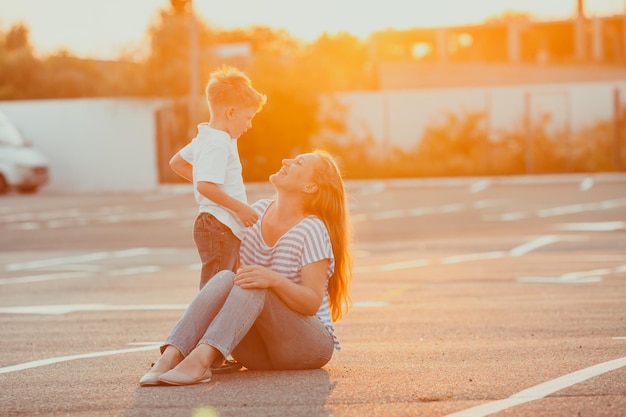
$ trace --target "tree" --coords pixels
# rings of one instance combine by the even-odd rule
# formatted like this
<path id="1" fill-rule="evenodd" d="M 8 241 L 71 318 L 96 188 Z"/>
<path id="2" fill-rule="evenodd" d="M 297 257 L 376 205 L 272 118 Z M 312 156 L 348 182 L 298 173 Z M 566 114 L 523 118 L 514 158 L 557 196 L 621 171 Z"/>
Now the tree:
<path id="1" fill-rule="evenodd" d="M 29 40 L 29 32 L 27 27 L 23 24 L 19 23 L 11 27 L 8 32 L 4 34 L 0 34 L 0 99 L 36 98 L 38 92 L 37 83 L 37 76 L 40 66 L 38 62 L 33 55 L 31 46 Z"/>

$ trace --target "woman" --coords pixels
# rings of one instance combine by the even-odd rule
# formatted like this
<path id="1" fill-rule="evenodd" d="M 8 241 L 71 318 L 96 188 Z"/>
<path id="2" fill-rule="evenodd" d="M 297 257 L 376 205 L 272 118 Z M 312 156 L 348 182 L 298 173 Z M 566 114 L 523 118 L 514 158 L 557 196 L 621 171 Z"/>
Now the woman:
<path id="1" fill-rule="evenodd" d="M 351 260 L 349 252 L 349 219 L 343 182 L 335 161 L 327 152 L 317 151 L 283 161 L 281 169 L 269 178 L 276 191 L 275 200 L 261 200 L 253 205 L 261 220 L 246 231 L 240 248 L 241 267 L 236 274 L 230 271 L 222 271 L 215 275 L 196 296 L 161 348 L 161 355 L 149 372 L 141 378 L 140 385 L 187 385 L 210 381 L 212 366 L 219 366 L 229 354 L 248 369 L 271 370 L 309 369 L 320 368 L 330 360 L 334 350 L 340 350 L 339 342 L 334 333 L 333 322 L 340 319 L 351 303 L 348 291 L 351 276 Z"/>

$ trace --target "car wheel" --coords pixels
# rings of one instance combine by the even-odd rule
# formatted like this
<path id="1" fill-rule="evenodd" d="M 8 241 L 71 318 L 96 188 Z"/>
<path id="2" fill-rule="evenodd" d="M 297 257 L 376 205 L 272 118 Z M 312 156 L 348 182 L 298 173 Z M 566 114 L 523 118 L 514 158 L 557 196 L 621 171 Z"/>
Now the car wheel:
<path id="1" fill-rule="evenodd" d="M 38 188 L 37 186 L 21 186 L 17 188 L 17 190 L 18 192 L 24 194 L 31 194 L 36 192 Z"/>
<path id="2" fill-rule="evenodd" d="M 8 192 L 9 190 L 9 186 L 5 178 L 1 173 L 0 175 L 0 194 L 4 194 Z"/>

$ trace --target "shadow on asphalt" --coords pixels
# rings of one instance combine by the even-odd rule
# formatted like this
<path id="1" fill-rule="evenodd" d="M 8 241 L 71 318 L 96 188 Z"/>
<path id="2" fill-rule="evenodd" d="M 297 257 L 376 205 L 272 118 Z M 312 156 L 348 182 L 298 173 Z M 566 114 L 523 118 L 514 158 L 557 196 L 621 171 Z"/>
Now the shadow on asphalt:
<path id="1" fill-rule="evenodd" d="M 330 395 L 337 382 L 331 382 L 328 372 L 324 369 L 291 371 L 251 371 L 246 369 L 229 374 L 215 375 L 210 383 L 181 387 L 164 386 L 150 387 L 138 387 L 135 391 L 134 400 L 124 413 L 124 417 L 150 417 L 186 416 L 199 417 L 264 416 L 317 417 L 329 416 L 325 406 Z"/>

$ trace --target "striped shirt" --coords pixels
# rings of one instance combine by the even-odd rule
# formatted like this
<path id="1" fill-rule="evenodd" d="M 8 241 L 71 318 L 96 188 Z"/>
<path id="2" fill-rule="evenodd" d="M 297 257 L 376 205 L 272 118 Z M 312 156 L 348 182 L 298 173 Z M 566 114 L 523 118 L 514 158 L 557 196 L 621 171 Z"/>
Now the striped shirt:
<path id="1" fill-rule="evenodd" d="M 316 316 L 325 326 L 333 338 L 335 349 L 340 352 L 341 347 L 335 334 L 330 312 L 327 288 L 329 279 L 334 271 L 335 262 L 329 235 L 325 225 L 322 220 L 315 216 L 309 216 L 302 220 L 278 239 L 274 246 L 269 246 L 264 242 L 261 232 L 262 218 L 273 200 L 264 199 L 256 202 L 252 206 L 258 214 L 260 220 L 253 226 L 247 229 L 241 244 L 240 255 L 242 265 L 261 265 L 278 273 L 296 283 L 301 283 L 301 274 L 303 266 L 325 259 L 330 259 L 327 271 L 326 286 L 322 302 Z"/>

